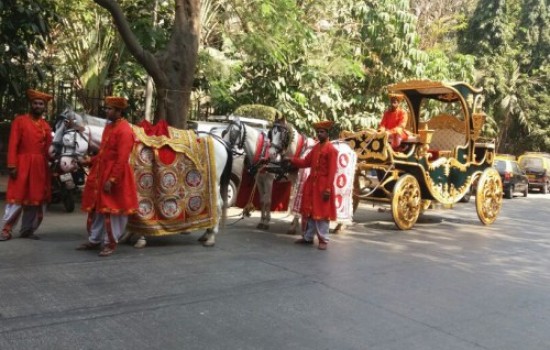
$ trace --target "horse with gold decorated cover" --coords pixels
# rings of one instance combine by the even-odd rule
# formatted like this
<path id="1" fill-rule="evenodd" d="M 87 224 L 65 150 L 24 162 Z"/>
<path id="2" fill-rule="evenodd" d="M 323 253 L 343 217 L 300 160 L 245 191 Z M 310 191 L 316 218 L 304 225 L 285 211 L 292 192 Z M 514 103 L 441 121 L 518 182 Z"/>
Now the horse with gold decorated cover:
<path id="1" fill-rule="evenodd" d="M 357 199 L 389 203 L 394 220 L 398 228 L 404 230 L 412 228 L 423 210 L 431 200 L 449 206 L 456 203 L 475 186 L 477 216 L 483 224 L 491 224 L 496 220 L 502 204 L 502 183 L 498 172 L 492 167 L 495 154 L 495 140 L 480 138 L 485 116 L 482 110 L 482 89 L 475 88 L 464 82 L 442 82 L 423 80 L 399 82 L 388 87 L 388 92 L 402 94 L 406 102 L 409 115 L 407 129 L 410 134 L 409 138 L 394 149 L 391 144 L 391 134 L 369 129 L 356 132 L 346 131 L 341 135 L 355 149 L 358 159 L 356 174 L 355 195 Z M 379 184 L 373 188 L 363 189 L 360 180 L 373 170 L 378 174 Z"/>
<path id="2" fill-rule="evenodd" d="M 159 122 L 156 126 L 141 122 L 140 126 L 132 125 L 136 137 L 136 141 L 130 161 L 134 171 L 138 193 L 139 212 L 129 218 L 127 230 L 130 234 L 141 236 L 135 247 L 145 247 L 145 236 L 159 236 L 182 233 L 206 227 L 206 232 L 198 239 L 206 246 L 214 246 L 215 236 L 226 215 L 227 203 L 227 191 L 232 161 L 230 150 L 221 139 L 213 135 L 198 136 L 194 131 L 176 129 Z M 67 109 L 57 121 L 51 153 L 57 156 L 61 172 L 70 172 L 77 170 L 79 159 L 86 154 L 97 152 L 105 124 L 105 120 L 91 116 L 83 116 Z"/>

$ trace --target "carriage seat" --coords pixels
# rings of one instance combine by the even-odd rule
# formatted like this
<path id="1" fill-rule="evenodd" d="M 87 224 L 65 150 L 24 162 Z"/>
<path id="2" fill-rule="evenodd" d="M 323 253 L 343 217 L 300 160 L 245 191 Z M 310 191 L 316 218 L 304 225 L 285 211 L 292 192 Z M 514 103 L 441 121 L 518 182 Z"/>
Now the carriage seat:
<path id="1" fill-rule="evenodd" d="M 427 123 L 423 123 L 420 127 L 426 127 L 431 130 L 434 130 L 429 147 L 428 151 L 431 155 L 431 159 L 432 161 L 440 157 L 448 157 L 452 155 L 456 147 L 459 146 L 465 145 L 467 141 L 466 132 L 466 126 L 464 121 L 460 120 L 454 116 L 446 114 L 442 114 L 430 119 Z"/>

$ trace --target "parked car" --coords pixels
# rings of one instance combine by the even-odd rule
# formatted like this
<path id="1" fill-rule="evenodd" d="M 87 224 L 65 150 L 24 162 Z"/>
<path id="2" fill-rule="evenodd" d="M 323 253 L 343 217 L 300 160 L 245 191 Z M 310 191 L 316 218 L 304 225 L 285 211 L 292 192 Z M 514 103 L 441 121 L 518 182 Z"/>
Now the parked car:
<path id="1" fill-rule="evenodd" d="M 502 179 L 504 196 L 507 200 L 513 198 L 514 193 L 521 193 L 524 197 L 528 197 L 529 185 L 529 179 L 524 170 L 520 166 L 513 156 L 500 156 L 496 155 L 494 165 Z"/>
<path id="2" fill-rule="evenodd" d="M 529 185 L 530 189 L 538 189 L 544 194 L 548 193 L 550 189 L 550 154 L 541 152 L 527 152 L 520 156 L 518 160 L 521 167 L 525 170 L 529 180 Z"/>

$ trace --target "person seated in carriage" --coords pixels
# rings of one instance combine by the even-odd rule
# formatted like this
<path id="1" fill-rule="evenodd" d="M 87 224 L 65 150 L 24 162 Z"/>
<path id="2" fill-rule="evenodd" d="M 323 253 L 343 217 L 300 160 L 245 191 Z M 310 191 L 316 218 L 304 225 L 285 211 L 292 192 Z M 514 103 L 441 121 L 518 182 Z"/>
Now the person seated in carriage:
<path id="1" fill-rule="evenodd" d="M 390 102 L 390 106 L 384 113 L 377 131 L 383 132 L 384 131 L 390 133 L 389 139 L 391 143 L 392 148 L 396 151 L 400 150 L 401 143 L 409 138 L 409 134 L 405 128 L 406 128 L 408 120 L 408 113 L 400 107 L 400 103 L 404 100 L 404 95 L 395 93 L 390 93 L 389 96 Z"/>

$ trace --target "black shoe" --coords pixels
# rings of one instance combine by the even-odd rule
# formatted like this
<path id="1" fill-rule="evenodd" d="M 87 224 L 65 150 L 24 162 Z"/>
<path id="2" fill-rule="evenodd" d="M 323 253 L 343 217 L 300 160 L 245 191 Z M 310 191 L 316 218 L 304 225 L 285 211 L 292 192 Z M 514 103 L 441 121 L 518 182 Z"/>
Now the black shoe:
<path id="1" fill-rule="evenodd" d="M 309 241 L 304 238 L 301 238 L 299 239 L 294 242 L 295 244 L 312 245 L 314 243 L 312 239 L 312 241 Z"/>
<path id="2" fill-rule="evenodd" d="M 101 243 L 93 243 L 88 241 L 88 242 L 83 243 L 74 249 L 79 250 L 99 250 L 101 247 Z"/>

